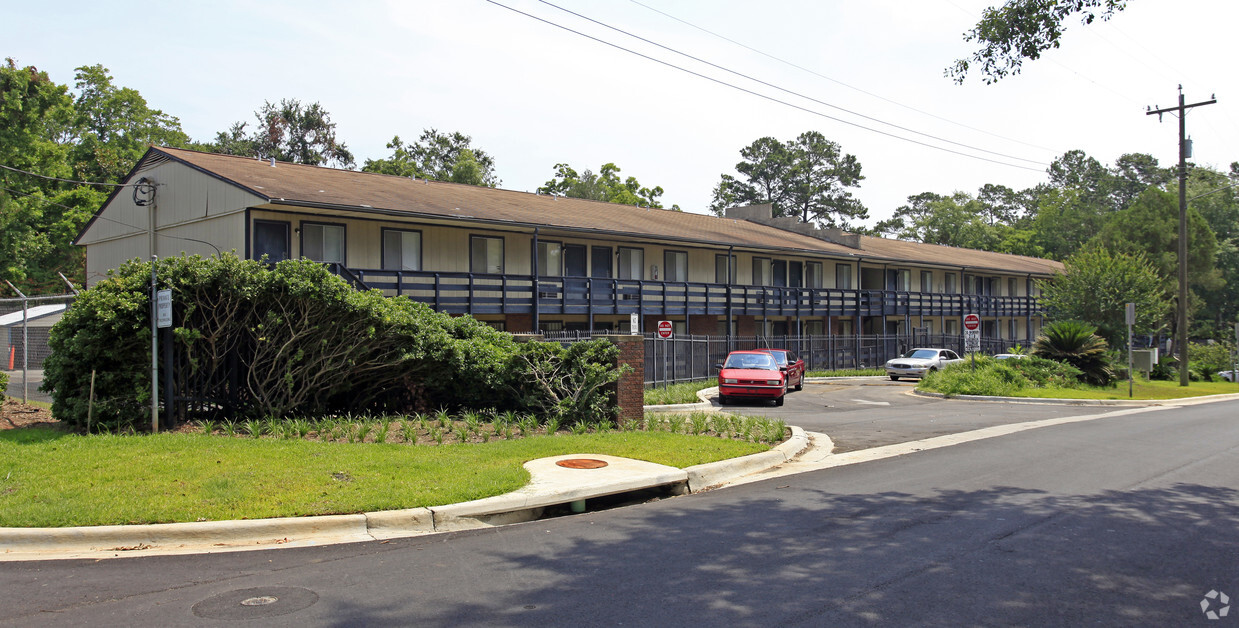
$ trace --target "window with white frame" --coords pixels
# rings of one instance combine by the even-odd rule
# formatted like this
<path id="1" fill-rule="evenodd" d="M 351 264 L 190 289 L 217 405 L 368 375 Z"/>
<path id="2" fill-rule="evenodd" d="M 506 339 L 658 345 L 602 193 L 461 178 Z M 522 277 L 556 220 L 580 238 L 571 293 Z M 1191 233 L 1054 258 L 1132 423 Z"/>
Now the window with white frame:
<path id="1" fill-rule="evenodd" d="M 907 292 L 911 290 L 910 281 L 911 271 L 907 269 L 898 269 L 895 273 L 895 282 L 894 289 L 898 291 Z"/>
<path id="2" fill-rule="evenodd" d="M 921 283 L 920 288 L 920 292 L 933 292 L 933 275 L 932 271 L 920 271 L 920 279 Z"/>
<path id="3" fill-rule="evenodd" d="M 957 283 L 958 279 L 958 275 L 951 273 L 947 273 L 944 278 L 945 282 L 945 292 L 949 294 L 954 294 L 958 292 L 958 287 Z"/>
<path id="4" fill-rule="evenodd" d="M 562 244 L 558 242 L 553 242 L 539 241 L 537 249 L 538 272 L 540 276 L 559 276 L 563 274 L 563 257 L 562 253 L 563 249 Z"/>
<path id="5" fill-rule="evenodd" d="M 382 268 L 386 270 L 404 271 L 409 270 L 414 271 L 421 270 L 421 232 L 391 229 L 384 229 L 382 244 Z"/>
<path id="6" fill-rule="evenodd" d="M 502 274 L 504 270 L 504 240 L 500 237 L 474 235 L 470 237 L 471 261 L 470 272 L 474 273 L 495 274 Z"/>
<path id="7" fill-rule="evenodd" d="M 327 263 L 338 263 L 343 264 L 345 260 L 345 229 L 343 225 L 308 223 L 302 223 L 302 256 L 311 260 Z"/>

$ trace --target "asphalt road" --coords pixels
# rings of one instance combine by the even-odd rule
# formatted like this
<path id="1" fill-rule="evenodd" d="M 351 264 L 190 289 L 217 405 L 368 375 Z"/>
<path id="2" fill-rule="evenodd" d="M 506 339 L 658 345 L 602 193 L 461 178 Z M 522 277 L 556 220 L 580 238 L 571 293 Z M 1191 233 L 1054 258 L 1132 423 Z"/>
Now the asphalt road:
<path id="1" fill-rule="evenodd" d="M 885 378 L 859 378 L 825 383 L 807 383 L 802 391 L 788 392 L 783 407 L 774 407 L 766 403 L 753 403 L 726 407 L 729 411 L 779 418 L 810 431 L 827 433 L 835 443 L 835 452 L 841 453 L 1000 425 L 1064 416 L 1073 416 L 1100 413 L 1096 407 L 950 400 L 912 395 L 916 381 L 893 382 Z"/>
<path id="2" fill-rule="evenodd" d="M 630 625 L 646 626 L 1025 625 L 1225 625 L 1239 621 L 1239 608 L 1214 623 L 1201 610 L 1221 610 L 1219 591 L 1239 603 L 1239 401 L 1141 412 L 1042 429 L 618 509 L 486 530 L 395 541 L 242 553 L 66 562 L 0 563 L 0 626 L 261 625 L 265 626 L 458 625 L 531 626 Z"/>

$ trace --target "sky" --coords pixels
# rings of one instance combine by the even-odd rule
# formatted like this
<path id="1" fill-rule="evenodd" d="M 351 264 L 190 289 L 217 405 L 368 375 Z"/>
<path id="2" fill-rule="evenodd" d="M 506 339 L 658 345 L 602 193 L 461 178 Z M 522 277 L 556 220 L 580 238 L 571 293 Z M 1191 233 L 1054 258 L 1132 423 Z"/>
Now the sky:
<path id="1" fill-rule="evenodd" d="M 462 132 L 494 157 L 502 188 L 532 192 L 552 177 L 557 162 L 585 171 L 611 161 L 646 187 L 662 186 L 664 205 L 706 214 L 721 174 L 733 173 L 743 148 L 764 135 L 785 141 L 816 130 L 859 159 L 865 179 L 853 193 L 870 211 L 870 226 L 920 192 L 975 192 L 987 182 L 1022 189 L 1045 181 L 1048 164 L 1068 150 L 1080 149 L 1108 165 L 1124 153 L 1150 153 L 1166 166 L 1177 161 L 1177 120 L 1146 115 L 1146 109 L 1176 105 L 1180 84 L 1189 104 L 1216 97 L 1219 103 L 1190 110 L 1186 127 L 1194 142 L 1194 163 L 1224 169 L 1239 158 L 1239 77 L 1233 69 L 1239 3 L 1229 0 L 1129 0 L 1128 8 L 1106 23 L 1067 22 L 1061 46 L 991 86 L 974 73 L 961 86 L 944 76 L 945 67 L 974 51 L 962 35 L 975 24 L 989 0 L 772 0 L 764 2 L 717 0 L 557 0 L 553 5 L 533 0 L 455 0 L 409 1 L 17 2 L 6 0 L 3 54 L 71 86 L 75 67 L 102 63 L 118 85 L 138 89 L 150 106 L 177 117 L 194 140 L 209 140 L 236 121 L 249 121 L 264 102 L 289 98 L 322 103 L 357 161 L 386 158 L 393 135 L 413 142 L 425 128 Z"/>

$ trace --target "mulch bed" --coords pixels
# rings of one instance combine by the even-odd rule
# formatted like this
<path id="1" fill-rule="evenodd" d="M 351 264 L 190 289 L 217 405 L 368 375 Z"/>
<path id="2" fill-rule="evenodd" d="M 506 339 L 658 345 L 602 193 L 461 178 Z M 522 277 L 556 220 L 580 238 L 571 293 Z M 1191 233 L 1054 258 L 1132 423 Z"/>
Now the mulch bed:
<path id="1" fill-rule="evenodd" d="M 10 398 L 5 398 L 3 404 L 0 408 L 0 430 L 30 427 L 37 425 L 57 426 L 61 423 L 53 418 L 50 409 L 24 404 L 18 400 Z"/>

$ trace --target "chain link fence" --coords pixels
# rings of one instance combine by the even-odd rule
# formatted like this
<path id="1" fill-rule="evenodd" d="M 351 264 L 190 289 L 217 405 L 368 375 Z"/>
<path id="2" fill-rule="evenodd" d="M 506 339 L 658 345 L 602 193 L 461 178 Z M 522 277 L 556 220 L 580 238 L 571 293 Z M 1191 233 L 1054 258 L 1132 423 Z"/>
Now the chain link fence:
<path id="1" fill-rule="evenodd" d="M 56 295 L 0 299 L 0 367 L 8 374 L 9 380 L 5 395 L 27 401 L 50 401 L 49 395 L 38 391 L 42 378 L 43 365 L 50 352 L 48 340 L 51 327 L 61 318 L 75 299 L 75 295 Z"/>

